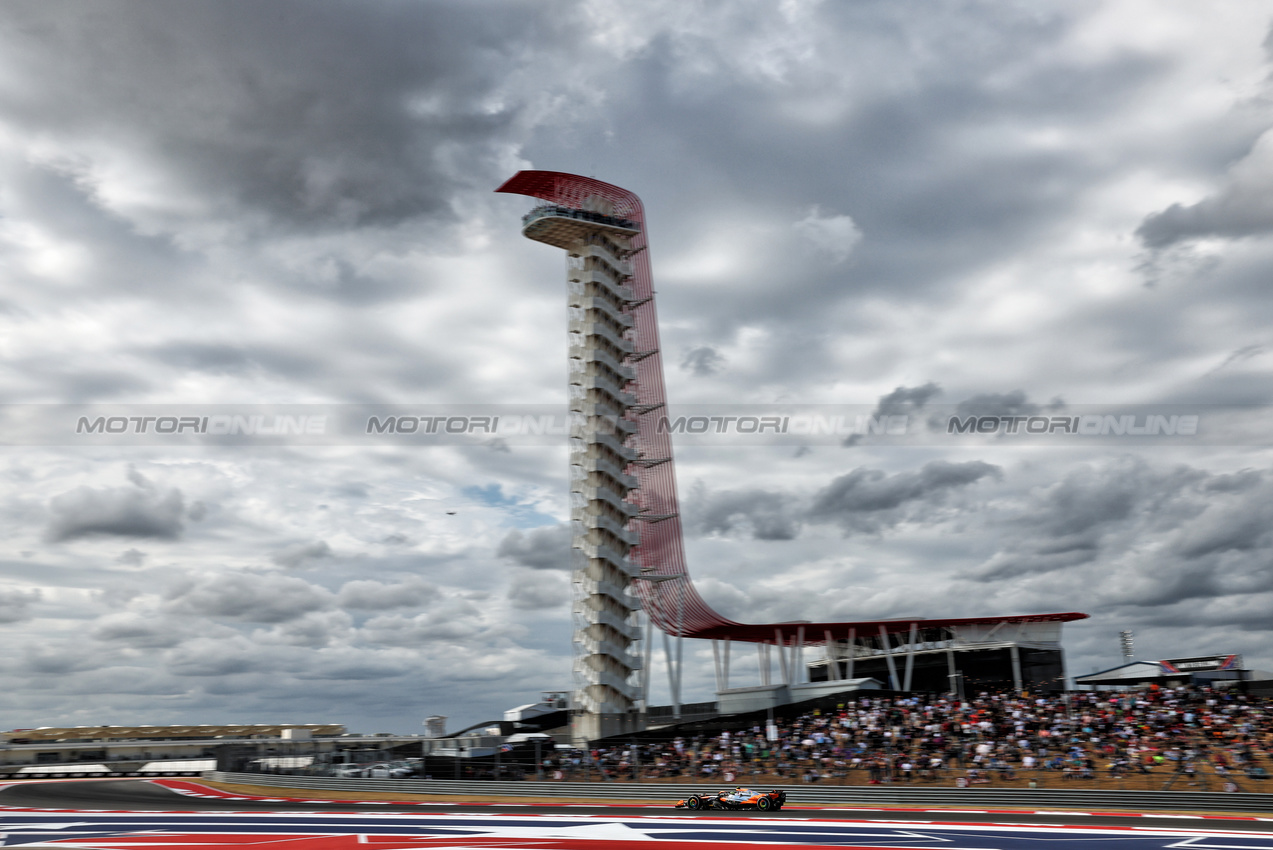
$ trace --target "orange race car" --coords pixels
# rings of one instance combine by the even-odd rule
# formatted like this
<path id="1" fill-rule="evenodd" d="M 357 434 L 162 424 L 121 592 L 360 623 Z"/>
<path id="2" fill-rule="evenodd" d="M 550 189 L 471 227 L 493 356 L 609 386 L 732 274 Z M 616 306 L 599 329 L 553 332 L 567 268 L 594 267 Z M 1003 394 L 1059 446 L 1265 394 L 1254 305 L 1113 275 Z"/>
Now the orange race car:
<path id="1" fill-rule="evenodd" d="M 784 791 L 777 790 L 761 793 L 754 792 L 749 789 L 738 787 L 732 790 L 724 790 L 714 794 L 695 794 L 677 802 L 675 807 L 696 810 L 714 809 L 721 810 L 744 810 L 775 811 L 780 810 L 786 801 L 786 795 Z"/>

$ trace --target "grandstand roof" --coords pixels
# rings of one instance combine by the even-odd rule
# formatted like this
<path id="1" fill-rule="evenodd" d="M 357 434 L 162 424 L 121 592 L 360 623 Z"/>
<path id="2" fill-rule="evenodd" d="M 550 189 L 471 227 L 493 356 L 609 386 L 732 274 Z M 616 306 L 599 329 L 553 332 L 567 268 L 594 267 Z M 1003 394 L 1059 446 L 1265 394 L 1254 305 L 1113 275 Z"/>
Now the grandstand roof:
<path id="1" fill-rule="evenodd" d="M 913 626 L 920 631 L 937 628 L 979 625 L 1012 625 L 1047 622 L 1069 622 L 1089 618 L 1087 614 L 1075 612 L 1042 614 L 962 618 L 903 618 L 850 622 L 792 622 L 768 624 L 746 624 L 728 623 L 708 628 L 686 636 L 706 639 L 790 645 L 798 641 L 803 630 L 803 644 L 808 645 L 825 644 L 829 632 L 832 640 L 848 639 L 852 629 L 859 638 L 877 636 L 882 628 L 886 634 L 907 634 Z"/>
<path id="2" fill-rule="evenodd" d="M 342 724 L 232 724 L 228 725 L 111 726 L 48 727 L 15 730 L 0 734 L 0 738 L 13 742 L 23 741 L 32 743 L 70 741 L 182 740 L 187 739 L 237 738 L 265 737 L 272 738 L 280 737 L 284 729 L 307 729 L 315 736 L 337 736 L 346 732 Z"/>

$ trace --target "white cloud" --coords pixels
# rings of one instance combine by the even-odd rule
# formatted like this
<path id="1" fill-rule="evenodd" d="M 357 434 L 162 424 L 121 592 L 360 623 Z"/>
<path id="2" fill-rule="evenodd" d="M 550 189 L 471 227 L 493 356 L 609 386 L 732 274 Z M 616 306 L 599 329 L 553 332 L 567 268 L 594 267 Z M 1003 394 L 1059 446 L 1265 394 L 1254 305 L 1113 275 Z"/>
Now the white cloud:
<path id="1" fill-rule="evenodd" d="M 806 217 L 792 225 L 795 231 L 836 264 L 844 262 L 862 239 L 863 235 L 849 215 L 824 215 L 819 207 L 814 206 Z"/>

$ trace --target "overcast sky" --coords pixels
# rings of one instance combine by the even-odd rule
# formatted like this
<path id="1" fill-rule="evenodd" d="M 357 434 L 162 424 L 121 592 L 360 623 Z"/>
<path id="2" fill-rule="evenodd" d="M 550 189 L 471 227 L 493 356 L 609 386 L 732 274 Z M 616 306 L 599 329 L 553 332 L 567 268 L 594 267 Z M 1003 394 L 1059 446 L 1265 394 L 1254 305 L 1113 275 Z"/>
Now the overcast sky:
<path id="1" fill-rule="evenodd" d="M 1273 44 L 1269 3 L 1124 0 L 1037 2 L 431 2 L 6 0 L 0 7 L 0 395 L 5 405 L 564 404 L 566 319 L 561 252 L 519 236 L 529 200 L 492 191 L 520 168 L 584 173 L 635 191 L 645 201 L 670 405 L 842 404 L 922 418 L 937 408 L 1019 414 L 1147 404 L 1197 414 L 1214 429 L 1273 401 Z M 450 715 L 452 730 L 571 684 L 566 446 L 271 445 L 35 444 L 10 432 L 0 453 L 0 728 L 97 723 L 345 722 L 354 731 L 416 732 L 426 714 Z M 872 439 L 807 445 L 679 444 L 677 462 L 690 568 L 703 595 L 725 615 L 747 622 L 1087 611 L 1093 618 L 1065 628 L 1071 674 L 1116 665 L 1119 629 L 1134 629 L 1139 658 L 1242 652 L 1250 665 L 1273 670 L 1273 458 L 1259 428 L 1231 440 L 1024 443 L 998 439 L 903 446 Z M 686 699 L 711 699 L 710 646 L 692 643 Z"/>

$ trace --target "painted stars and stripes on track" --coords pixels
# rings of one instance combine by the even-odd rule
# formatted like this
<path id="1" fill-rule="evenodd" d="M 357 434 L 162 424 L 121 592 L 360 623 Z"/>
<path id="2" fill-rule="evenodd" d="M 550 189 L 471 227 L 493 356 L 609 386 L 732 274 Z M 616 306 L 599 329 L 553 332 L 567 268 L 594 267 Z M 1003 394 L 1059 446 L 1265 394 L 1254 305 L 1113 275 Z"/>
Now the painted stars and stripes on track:
<path id="1" fill-rule="evenodd" d="M 1074 827 L 870 821 L 726 819 L 718 818 L 445 814 L 385 812 L 366 813 L 22 812 L 0 812 L 0 846 L 115 850 L 168 847 L 227 848 L 263 847 L 272 850 L 341 850 L 357 848 L 526 848 L 536 850 L 691 850 L 830 847 L 911 850 L 1013 850 L 1082 847 L 1086 850 L 1159 850 L 1164 847 L 1197 850 L 1273 850 L 1273 834 L 1124 827 Z"/>

